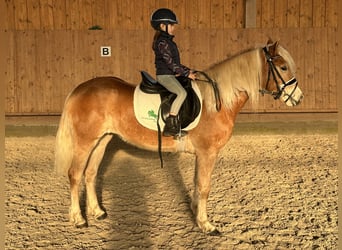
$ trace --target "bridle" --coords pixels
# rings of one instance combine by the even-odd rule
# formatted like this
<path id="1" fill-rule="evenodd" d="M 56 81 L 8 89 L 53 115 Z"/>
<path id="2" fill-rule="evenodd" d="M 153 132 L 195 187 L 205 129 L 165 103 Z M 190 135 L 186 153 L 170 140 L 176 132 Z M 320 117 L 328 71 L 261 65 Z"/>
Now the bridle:
<path id="1" fill-rule="evenodd" d="M 267 94 L 269 94 L 273 96 L 275 100 L 279 99 L 281 96 L 285 88 L 288 86 L 295 84 L 295 86 L 290 94 L 287 94 L 288 96 L 286 100 L 284 101 L 285 103 L 291 98 L 295 91 L 297 87 L 298 83 L 295 77 L 291 78 L 289 81 L 285 82 L 278 70 L 275 66 L 273 62 L 274 57 L 271 56 L 269 52 L 267 47 L 264 47 L 263 50 L 265 54 L 266 59 L 269 66 L 268 73 L 268 75 L 265 89 L 260 89 L 259 91 L 262 95 Z M 271 91 L 267 90 L 270 81 L 271 75 L 272 75 L 277 87 L 277 91 Z M 282 83 L 280 85 L 277 79 L 279 78 L 280 79 Z"/>

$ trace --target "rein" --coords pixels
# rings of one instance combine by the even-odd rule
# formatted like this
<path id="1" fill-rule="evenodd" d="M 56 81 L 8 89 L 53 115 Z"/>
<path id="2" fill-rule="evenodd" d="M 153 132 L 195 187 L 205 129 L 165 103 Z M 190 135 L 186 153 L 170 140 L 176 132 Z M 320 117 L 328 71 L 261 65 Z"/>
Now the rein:
<path id="1" fill-rule="evenodd" d="M 222 107 L 220 93 L 216 82 L 205 73 L 206 72 L 200 71 L 194 71 L 194 73 L 199 73 L 203 75 L 206 79 L 207 80 L 199 79 L 195 79 L 196 81 L 200 81 L 210 83 L 214 91 L 215 98 L 216 104 L 216 110 L 219 111 L 221 110 L 221 105 Z"/>
<path id="2" fill-rule="evenodd" d="M 263 49 L 267 62 L 269 66 L 268 75 L 267 81 L 265 89 L 260 89 L 259 91 L 262 95 L 267 94 L 269 94 L 273 96 L 275 100 L 279 99 L 283 92 L 286 87 L 292 85 L 292 84 L 296 84 L 294 89 L 292 91 L 288 96 L 288 97 L 285 101 L 285 103 L 291 98 L 297 87 L 298 83 L 295 77 L 286 82 L 284 80 L 278 70 L 275 66 L 273 62 L 273 59 L 268 50 L 267 47 L 263 47 Z M 267 90 L 268 85 L 270 80 L 271 74 L 275 82 L 276 82 L 277 90 L 276 92 Z M 281 84 L 277 81 L 277 77 L 281 79 L 282 84 Z"/>

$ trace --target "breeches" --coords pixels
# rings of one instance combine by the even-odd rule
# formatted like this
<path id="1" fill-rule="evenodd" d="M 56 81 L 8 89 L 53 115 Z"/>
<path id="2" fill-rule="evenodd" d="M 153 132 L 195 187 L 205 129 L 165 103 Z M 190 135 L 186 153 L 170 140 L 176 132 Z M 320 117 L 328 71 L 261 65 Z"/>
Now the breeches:
<path id="1" fill-rule="evenodd" d="M 170 109 L 170 114 L 173 115 L 178 115 L 178 113 L 185 99 L 186 99 L 187 93 L 180 83 L 179 82 L 174 75 L 157 75 L 156 77 L 159 83 L 162 85 L 171 92 L 177 95 Z"/>

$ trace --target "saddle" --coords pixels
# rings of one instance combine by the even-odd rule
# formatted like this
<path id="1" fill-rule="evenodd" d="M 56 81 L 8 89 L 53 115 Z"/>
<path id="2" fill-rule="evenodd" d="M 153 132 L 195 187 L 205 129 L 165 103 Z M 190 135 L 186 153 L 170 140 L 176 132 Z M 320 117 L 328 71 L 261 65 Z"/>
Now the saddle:
<path id="1" fill-rule="evenodd" d="M 181 126 L 181 128 L 185 128 L 194 121 L 199 114 L 201 110 L 201 103 L 197 95 L 193 89 L 189 78 L 180 76 L 176 78 L 181 84 L 187 92 L 187 96 L 180 109 L 179 114 L 179 119 Z M 171 106 L 176 97 L 176 94 L 170 92 L 163 86 L 145 71 L 141 71 L 142 81 L 140 85 L 140 90 L 145 93 L 150 94 L 159 94 L 161 100 L 160 109 L 160 113 L 161 117 L 165 123 L 165 121 L 170 111 Z"/>

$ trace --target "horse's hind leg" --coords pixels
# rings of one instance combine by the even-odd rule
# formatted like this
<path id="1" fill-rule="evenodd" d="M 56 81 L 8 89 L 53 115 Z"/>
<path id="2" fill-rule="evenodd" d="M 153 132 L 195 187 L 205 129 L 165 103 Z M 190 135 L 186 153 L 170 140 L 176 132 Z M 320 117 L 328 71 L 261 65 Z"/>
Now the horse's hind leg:
<path id="1" fill-rule="evenodd" d="M 90 157 L 85 173 L 85 182 L 87 191 L 88 205 L 87 203 L 88 208 L 88 212 L 93 215 L 96 220 L 100 220 L 106 218 L 106 213 L 99 207 L 96 191 L 96 178 L 99 166 L 103 157 L 108 142 L 112 139 L 112 135 L 106 135 L 100 139 L 97 145 L 93 150 Z"/>
<path id="2" fill-rule="evenodd" d="M 87 224 L 81 213 L 80 204 L 79 193 L 79 189 L 83 174 L 89 155 L 89 151 L 85 150 L 81 150 L 80 148 L 74 148 L 74 153 L 73 157 L 72 164 L 68 172 L 69 179 L 70 183 L 71 203 L 70 210 L 70 220 L 77 228 L 81 228 L 86 226 Z"/>

